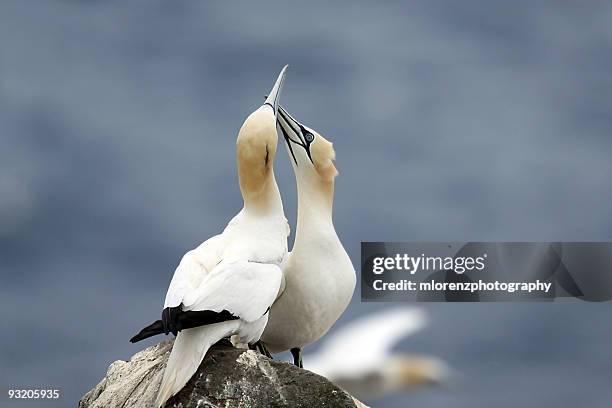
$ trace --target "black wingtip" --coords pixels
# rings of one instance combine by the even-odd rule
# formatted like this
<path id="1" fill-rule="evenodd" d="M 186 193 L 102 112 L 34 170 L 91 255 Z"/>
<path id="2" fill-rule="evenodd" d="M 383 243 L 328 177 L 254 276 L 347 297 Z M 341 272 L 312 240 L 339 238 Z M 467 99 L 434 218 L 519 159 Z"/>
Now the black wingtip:
<path id="1" fill-rule="evenodd" d="M 183 312 L 183 307 L 181 303 L 179 306 L 173 307 L 167 307 L 163 309 L 161 322 L 163 331 L 166 335 L 171 332 L 175 333 L 180 331 L 180 319 Z"/>
<path id="2" fill-rule="evenodd" d="M 208 310 L 200 311 L 191 311 L 177 312 L 176 308 L 165 308 L 162 316 L 163 320 L 158 320 L 143 329 L 130 339 L 131 344 L 159 334 L 167 334 L 172 333 L 176 336 L 181 330 L 193 328 L 223 322 L 240 318 L 225 310 L 220 312 L 216 312 Z"/>
<path id="3" fill-rule="evenodd" d="M 137 342 L 156 335 L 164 333 L 161 320 L 158 320 L 150 325 L 144 328 L 137 334 L 130 339 L 131 344 Z"/>

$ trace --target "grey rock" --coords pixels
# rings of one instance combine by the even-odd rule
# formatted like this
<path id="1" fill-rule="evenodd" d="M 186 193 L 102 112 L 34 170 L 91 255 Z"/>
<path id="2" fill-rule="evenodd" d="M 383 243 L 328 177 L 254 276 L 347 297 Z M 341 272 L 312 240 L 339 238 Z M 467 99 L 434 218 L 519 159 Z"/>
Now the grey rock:
<path id="1" fill-rule="evenodd" d="M 218 344 L 211 348 L 198 370 L 187 384 L 179 393 L 169 400 L 166 406 L 176 408 L 261 408 L 291 407 L 368 408 L 333 383 L 322 377 L 283 361 L 272 360 L 253 351 Z M 137 353 L 128 361 L 116 361 L 109 366 L 105 378 L 79 400 L 79 408 L 152 407 L 173 342 L 166 341 L 147 348 Z"/>

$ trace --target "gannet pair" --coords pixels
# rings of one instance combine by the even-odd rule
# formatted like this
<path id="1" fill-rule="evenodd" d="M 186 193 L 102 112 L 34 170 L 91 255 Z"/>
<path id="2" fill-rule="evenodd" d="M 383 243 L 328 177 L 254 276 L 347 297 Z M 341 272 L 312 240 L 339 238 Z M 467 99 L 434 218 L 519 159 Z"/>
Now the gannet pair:
<path id="1" fill-rule="evenodd" d="M 195 372 L 210 347 L 223 338 L 232 336 L 237 342 L 258 345 L 261 351 L 267 353 L 266 348 L 259 341 L 271 315 L 274 322 L 265 336 L 273 352 L 291 349 L 297 365 L 301 365 L 300 349 L 323 335 L 346 308 L 354 290 L 355 280 L 354 269 L 335 232 L 331 220 L 334 180 L 337 172 L 333 164 L 334 152 L 331 144 L 320 135 L 296 121 L 277 104 L 287 70 L 285 66 L 264 105 L 248 117 L 239 132 L 237 143 L 237 163 L 240 188 L 245 206 L 221 234 L 211 238 L 184 256 L 176 270 L 167 293 L 161 320 L 145 328 L 130 341 L 135 342 L 157 334 L 173 332 L 177 336 L 163 376 L 155 406 L 161 406 L 181 389 Z M 274 177 L 273 164 L 277 145 L 276 120 L 280 125 L 291 156 L 298 185 L 299 202 L 297 234 L 293 252 L 287 257 L 288 224 L 284 214 L 280 194 Z"/>
<path id="2" fill-rule="evenodd" d="M 337 330 L 325 340 L 319 352 L 308 356 L 305 369 L 324 376 L 358 398 L 370 398 L 393 393 L 410 391 L 430 385 L 445 384 L 454 376 L 451 369 L 441 360 L 432 356 L 392 353 L 392 348 L 403 338 L 423 328 L 426 323 L 426 316 L 422 310 L 408 308 L 394 308 L 366 316 L 350 323 Z"/>

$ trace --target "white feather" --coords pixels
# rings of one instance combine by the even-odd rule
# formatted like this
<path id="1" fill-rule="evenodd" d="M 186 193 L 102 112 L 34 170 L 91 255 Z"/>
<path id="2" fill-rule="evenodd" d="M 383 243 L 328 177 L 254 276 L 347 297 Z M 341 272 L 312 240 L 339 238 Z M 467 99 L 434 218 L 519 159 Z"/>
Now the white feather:
<path id="1" fill-rule="evenodd" d="M 174 307 L 179 306 L 187 293 L 196 289 L 201 283 L 205 275 L 215 267 L 220 260 L 222 253 L 227 241 L 227 236 L 220 234 L 209 239 L 195 249 L 188 252 L 184 255 L 175 271 L 167 292 L 164 304 L 164 308 L 169 307 Z"/>
<path id="2" fill-rule="evenodd" d="M 222 262 L 203 278 L 199 287 L 186 295 L 183 301 L 183 309 L 196 311 L 203 310 L 210 310 L 218 312 L 226 310 L 248 322 L 256 321 L 263 316 L 274 301 L 281 285 L 282 271 L 278 265 L 257 263 L 246 261 L 237 261 L 235 262 Z"/>

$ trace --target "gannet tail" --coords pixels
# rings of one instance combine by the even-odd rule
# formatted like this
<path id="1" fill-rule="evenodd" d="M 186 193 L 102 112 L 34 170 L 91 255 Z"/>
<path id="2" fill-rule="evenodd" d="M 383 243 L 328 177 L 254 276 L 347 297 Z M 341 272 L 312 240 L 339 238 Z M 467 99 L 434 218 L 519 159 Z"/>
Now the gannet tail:
<path id="1" fill-rule="evenodd" d="M 137 334 L 130 339 L 130 343 L 135 343 L 150 337 L 160 334 L 164 333 L 163 325 L 161 320 L 158 320 L 150 325 L 144 328 Z"/>
<path id="2" fill-rule="evenodd" d="M 203 326 L 226 321 L 239 319 L 239 317 L 232 315 L 229 311 L 225 310 L 220 312 L 216 312 L 209 310 L 204 310 L 202 311 L 182 311 L 177 314 L 175 323 L 177 331 Z M 166 333 L 162 320 L 158 320 L 144 328 L 137 334 L 130 339 L 130 342 L 134 343 L 153 336 Z"/>
<path id="3" fill-rule="evenodd" d="M 162 407 L 166 402 L 170 398 L 182 389 L 197 370 L 209 348 L 220 340 L 234 333 L 238 328 L 239 324 L 239 320 L 235 320 L 184 330 L 178 333 L 166 366 L 155 403 L 155 407 Z"/>

